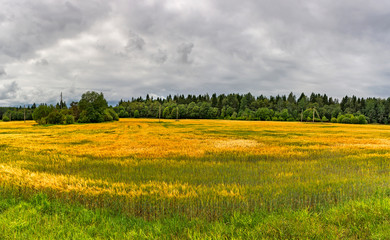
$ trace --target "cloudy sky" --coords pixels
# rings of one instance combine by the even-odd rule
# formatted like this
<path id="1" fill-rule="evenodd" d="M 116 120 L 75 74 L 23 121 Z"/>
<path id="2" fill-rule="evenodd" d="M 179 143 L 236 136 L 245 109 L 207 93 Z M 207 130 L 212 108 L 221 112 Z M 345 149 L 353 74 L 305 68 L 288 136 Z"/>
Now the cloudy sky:
<path id="1" fill-rule="evenodd" d="M 0 106 L 45 102 L 54 104 L 62 91 L 66 101 L 78 100 L 83 92 L 90 90 L 102 92 L 110 102 L 146 95 L 165 96 L 169 94 L 240 93 L 251 92 L 255 95 L 295 94 L 316 92 L 339 98 L 345 95 L 384 97 L 390 96 L 390 1 L 336 0 L 272 0 L 199 0 L 193 1 L 181 0 L 127 0 L 95 0 L 91 1 L 69 0 L 0 0 Z"/>

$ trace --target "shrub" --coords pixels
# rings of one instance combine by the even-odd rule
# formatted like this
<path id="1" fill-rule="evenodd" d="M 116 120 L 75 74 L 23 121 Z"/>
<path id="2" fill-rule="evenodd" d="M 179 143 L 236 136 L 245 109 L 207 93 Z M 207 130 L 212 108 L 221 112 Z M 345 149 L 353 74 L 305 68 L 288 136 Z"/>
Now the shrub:
<path id="1" fill-rule="evenodd" d="M 265 120 L 270 119 L 271 115 L 271 111 L 267 108 L 263 107 L 262 108 L 258 108 L 256 112 L 255 111 L 255 116 L 261 120 Z"/>
<path id="2" fill-rule="evenodd" d="M 364 115 L 360 115 L 358 116 L 359 124 L 367 124 L 367 121 L 365 116 Z"/>
<path id="3" fill-rule="evenodd" d="M 35 109 L 32 115 L 33 119 L 34 120 L 38 122 L 39 121 L 43 118 L 47 117 L 54 108 L 55 107 L 50 106 L 50 107 L 44 104 L 41 104 Z"/>
<path id="4" fill-rule="evenodd" d="M 88 116 L 86 111 L 82 111 L 80 114 L 80 116 L 78 120 L 79 123 L 86 123 L 91 122 L 89 117 Z"/>
<path id="5" fill-rule="evenodd" d="M 124 118 L 125 118 L 129 117 L 129 113 L 125 110 L 120 110 L 119 115 L 119 117 Z"/>
<path id="6" fill-rule="evenodd" d="M 342 118 L 342 123 L 344 123 L 348 124 L 352 123 L 351 118 L 347 117 L 343 117 L 345 118 Z"/>
<path id="7" fill-rule="evenodd" d="M 65 122 L 65 116 L 58 111 L 57 110 L 53 110 L 53 111 L 49 113 L 49 114 L 46 118 L 46 123 L 49 124 L 64 124 Z"/>
<path id="8" fill-rule="evenodd" d="M 339 123 L 343 123 L 343 119 L 346 117 L 343 115 L 339 114 L 337 118 L 337 122 Z"/>
<path id="9" fill-rule="evenodd" d="M 119 116 L 118 115 L 114 110 L 115 109 L 109 108 L 107 109 L 109 114 L 110 114 L 114 121 L 118 121 L 119 120 Z"/>
<path id="10" fill-rule="evenodd" d="M 74 116 L 70 115 L 65 115 L 65 123 L 68 124 L 73 124 L 74 122 Z"/>
<path id="11" fill-rule="evenodd" d="M 35 121 L 37 122 L 37 123 L 41 125 L 43 125 L 47 123 L 46 118 L 42 118 Z"/>
<path id="12" fill-rule="evenodd" d="M 104 121 L 112 121 L 113 119 L 113 118 L 107 108 L 105 111 L 104 109 L 104 112 L 103 117 Z"/>
<path id="13" fill-rule="evenodd" d="M 332 123 L 337 123 L 337 119 L 334 117 L 332 117 L 331 120 Z"/>
<path id="14" fill-rule="evenodd" d="M 351 123 L 354 124 L 359 124 L 359 118 L 354 116 L 352 116 L 351 119 Z"/>
<path id="15" fill-rule="evenodd" d="M 280 113 L 280 115 L 281 121 L 285 121 L 289 118 L 291 117 L 287 109 L 283 109 Z"/>
<path id="16" fill-rule="evenodd" d="M 6 122 L 10 121 L 9 117 L 7 115 L 3 115 L 2 119 L 5 123 Z"/>

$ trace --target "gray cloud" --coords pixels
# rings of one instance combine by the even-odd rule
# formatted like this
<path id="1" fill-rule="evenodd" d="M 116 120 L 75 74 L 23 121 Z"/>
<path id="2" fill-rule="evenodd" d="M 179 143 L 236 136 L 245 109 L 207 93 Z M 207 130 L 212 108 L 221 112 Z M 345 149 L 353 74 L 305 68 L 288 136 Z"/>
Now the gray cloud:
<path id="1" fill-rule="evenodd" d="M 1 15 L 5 16 L 3 22 L 0 26 L 0 30 L 3 34 L 0 35 L 0 53 L 11 58 L 24 59 L 28 59 L 36 54 L 37 50 L 47 47 L 61 39 L 72 37 L 87 29 L 100 18 L 106 14 L 109 9 L 105 1 L 97 1 L 86 3 L 78 1 L 61 1 L 56 2 L 44 1 L 26 1 L 18 0 L 14 1 L 5 1 L 2 5 L 0 12 Z"/>
<path id="2" fill-rule="evenodd" d="M 155 62 L 162 64 L 163 63 L 167 61 L 168 57 L 167 52 L 163 50 L 159 49 L 157 53 L 153 54 L 153 56 L 152 56 Z"/>
<path id="3" fill-rule="evenodd" d="M 208 1 L 204 0 L 183 2 L 154 0 L 148 1 L 119 0 L 113 1 L 96 0 L 87 2 L 73 0 L 41 1 L 3 0 L 0 12 L 0 74 L 2 81 L 15 81 L 20 88 L 14 93 L 0 99 L 0 105 L 34 102 L 57 101 L 60 91 L 64 93 L 67 102 L 78 100 L 83 92 L 89 90 L 103 91 L 109 100 L 114 101 L 152 93 L 158 96 L 181 93 L 186 94 L 245 92 L 251 91 L 255 95 L 287 94 L 292 90 L 295 94 L 317 92 L 336 97 L 347 95 L 386 97 L 390 94 L 383 89 L 390 89 L 388 78 L 390 54 L 389 50 L 390 38 L 390 2 L 382 0 L 369 3 L 362 0 L 276 1 L 256 0 L 243 1 L 227 0 Z"/>
<path id="4" fill-rule="evenodd" d="M 4 68 L 0 66 L 0 77 L 7 75 L 7 74 Z"/>
<path id="5" fill-rule="evenodd" d="M 194 44 L 192 43 L 182 43 L 177 47 L 177 51 L 179 55 L 178 57 L 179 61 L 179 62 L 184 63 L 191 63 L 191 59 L 190 61 L 189 56 L 190 55 L 192 50 L 194 46 Z"/>
<path id="6" fill-rule="evenodd" d="M 142 50 L 145 44 L 145 43 L 144 39 L 139 36 L 140 35 L 134 34 L 132 32 L 131 36 L 128 41 L 125 47 L 125 48 L 127 51 Z"/>
<path id="7" fill-rule="evenodd" d="M 41 59 L 36 61 L 36 65 L 42 66 L 46 66 L 50 64 L 49 63 L 46 59 Z"/>
<path id="8" fill-rule="evenodd" d="M 12 81 L 14 82 L 10 82 L 12 83 L 0 85 L 0 100 L 9 99 L 15 97 L 16 93 L 19 89 L 19 88 L 16 82 Z"/>

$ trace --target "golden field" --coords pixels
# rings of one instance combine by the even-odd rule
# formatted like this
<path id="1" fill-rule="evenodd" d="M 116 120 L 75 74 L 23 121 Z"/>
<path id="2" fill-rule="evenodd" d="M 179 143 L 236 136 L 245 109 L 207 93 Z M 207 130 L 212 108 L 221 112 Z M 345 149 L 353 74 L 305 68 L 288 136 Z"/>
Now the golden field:
<path id="1" fill-rule="evenodd" d="M 232 121 L 218 120 L 183 120 L 177 121 L 149 119 L 122 119 L 118 122 L 95 124 L 83 124 L 52 126 L 40 126 L 32 122 L 0 122 L 0 189 L 2 193 L 23 197 L 28 197 L 38 192 L 43 192 L 52 198 L 71 203 L 80 203 L 90 208 L 106 208 L 126 214 L 150 219 L 173 215 L 214 219 L 238 212 L 244 213 L 260 210 L 271 212 L 286 209 L 305 209 L 314 210 L 335 205 L 346 201 L 366 198 L 376 195 L 385 196 L 390 195 L 390 125 L 349 125 L 318 123 Z"/>

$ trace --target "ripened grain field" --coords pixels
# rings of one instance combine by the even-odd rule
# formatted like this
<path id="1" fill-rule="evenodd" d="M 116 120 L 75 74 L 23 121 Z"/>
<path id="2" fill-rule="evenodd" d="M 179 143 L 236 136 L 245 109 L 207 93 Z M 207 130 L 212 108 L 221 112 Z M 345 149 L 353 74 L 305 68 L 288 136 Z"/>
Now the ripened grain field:
<path id="1" fill-rule="evenodd" d="M 190 218 L 198 218 L 212 221 L 237 213 L 243 214 L 256 211 L 271 212 L 289 209 L 295 210 L 306 209 L 312 212 L 352 200 L 360 200 L 374 196 L 390 196 L 390 126 L 378 125 L 341 125 L 337 124 L 200 120 L 161 121 L 146 119 L 122 119 L 118 122 L 98 124 L 81 124 L 62 126 L 39 126 L 32 122 L 0 122 L 0 189 L 3 195 L 7 195 L 27 198 L 39 192 L 45 193 L 49 198 L 72 204 L 76 203 L 92 209 L 104 208 L 130 216 L 139 216 L 149 220 L 178 215 Z"/>

